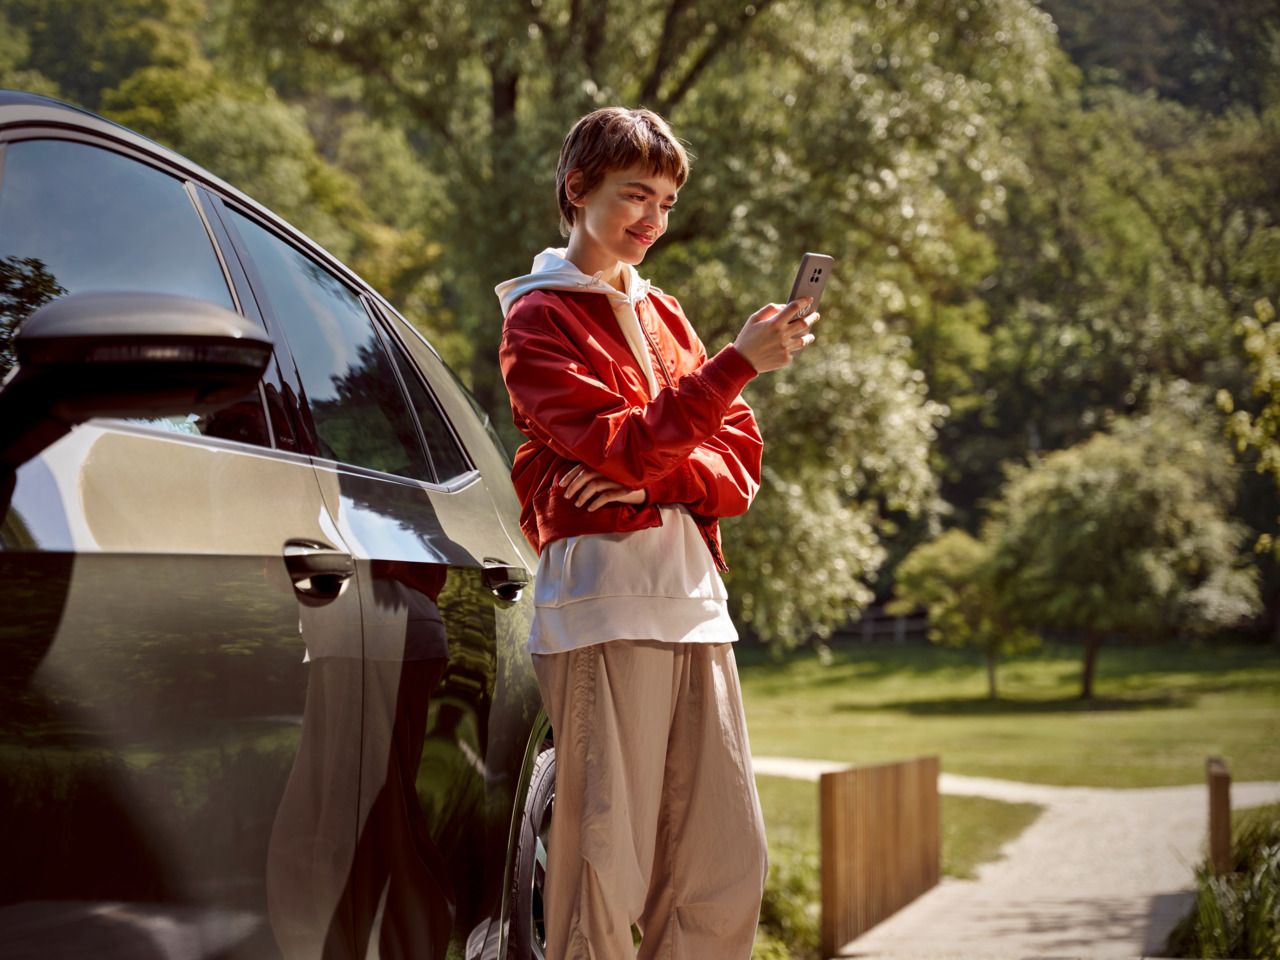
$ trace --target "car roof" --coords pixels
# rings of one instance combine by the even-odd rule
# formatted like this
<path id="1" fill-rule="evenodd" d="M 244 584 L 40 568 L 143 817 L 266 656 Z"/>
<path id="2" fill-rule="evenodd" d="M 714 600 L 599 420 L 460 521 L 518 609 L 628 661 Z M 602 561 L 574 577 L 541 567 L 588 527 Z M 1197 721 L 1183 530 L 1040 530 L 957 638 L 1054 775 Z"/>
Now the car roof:
<path id="1" fill-rule="evenodd" d="M 44 128 L 87 132 L 121 144 L 156 159 L 185 176 L 250 209 L 360 290 L 366 291 L 396 316 L 401 315 L 372 285 L 362 279 L 344 263 L 268 208 L 182 155 L 120 124 L 100 116 L 85 108 L 46 96 L 23 91 L 0 89 L 0 132 L 9 127 Z M 434 346 L 428 343 L 428 347 L 439 356 Z"/>

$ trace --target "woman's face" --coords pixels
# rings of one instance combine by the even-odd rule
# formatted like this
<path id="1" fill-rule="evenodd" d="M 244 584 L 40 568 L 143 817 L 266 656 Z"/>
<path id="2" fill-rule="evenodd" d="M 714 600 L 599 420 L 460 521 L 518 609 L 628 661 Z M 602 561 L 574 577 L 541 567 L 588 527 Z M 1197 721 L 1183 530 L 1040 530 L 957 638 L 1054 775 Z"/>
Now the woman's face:
<path id="1" fill-rule="evenodd" d="M 570 256 L 584 272 L 611 271 L 620 263 L 639 264 L 649 249 L 667 229 L 668 215 L 677 198 L 677 187 L 674 181 L 640 166 L 609 172 L 597 187 L 585 195 L 571 200 L 578 211 L 570 238 Z M 576 180 L 580 182 L 580 176 L 572 170 L 566 182 L 571 198 Z"/>

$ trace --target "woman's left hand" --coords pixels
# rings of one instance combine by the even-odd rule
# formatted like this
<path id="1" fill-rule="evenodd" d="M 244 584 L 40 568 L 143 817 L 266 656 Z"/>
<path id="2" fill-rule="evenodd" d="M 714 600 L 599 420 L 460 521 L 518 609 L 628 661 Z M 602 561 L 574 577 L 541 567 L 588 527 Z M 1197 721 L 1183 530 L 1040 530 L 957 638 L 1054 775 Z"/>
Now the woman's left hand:
<path id="1" fill-rule="evenodd" d="M 558 481 L 566 499 L 574 500 L 577 506 L 586 508 L 588 512 L 592 512 L 610 503 L 623 503 L 639 505 L 647 502 L 646 490 L 629 488 L 582 464 L 577 464 Z"/>

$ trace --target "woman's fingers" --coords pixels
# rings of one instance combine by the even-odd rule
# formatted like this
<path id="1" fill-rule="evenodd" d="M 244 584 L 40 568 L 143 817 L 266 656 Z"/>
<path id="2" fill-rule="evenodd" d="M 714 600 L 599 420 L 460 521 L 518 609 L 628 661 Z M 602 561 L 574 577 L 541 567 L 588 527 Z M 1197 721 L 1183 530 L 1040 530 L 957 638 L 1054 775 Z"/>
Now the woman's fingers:
<path id="1" fill-rule="evenodd" d="M 624 488 L 615 485 L 597 490 L 584 500 L 580 500 L 578 505 L 584 507 L 589 512 L 593 512 L 604 505 L 617 499 L 627 492 Z"/>
<path id="2" fill-rule="evenodd" d="M 618 483 L 598 475 L 584 485 L 576 496 L 575 501 L 576 505 L 582 507 L 598 495 L 624 490 Z"/>
<path id="3" fill-rule="evenodd" d="M 566 475 L 564 486 L 564 496 L 572 501 L 589 483 L 603 478 L 601 474 L 594 470 L 583 465 L 578 465 L 571 473 Z"/>
<path id="4" fill-rule="evenodd" d="M 749 317 L 749 321 L 754 323 L 763 322 L 773 319 L 790 306 L 776 303 L 769 303 L 756 311 Z"/>
<path id="5" fill-rule="evenodd" d="M 568 472 L 561 481 L 565 498 L 572 501 L 579 507 L 588 506 L 588 510 L 593 510 L 604 504 L 620 497 L 635 494 L 632 490 L 583 465 L 578 465 Z"/>
<path id="6" fill-rule="evenodd" d="M 592 512 L 610 503 L 622 503 L 641 504 L 645 502 L 646 496 L 644 491 L 629 488 L 584 465 L 580 464 L 575 466 L 562 477 L 560 482 L 565 498 L 574 502 L 575 506 L 582 507 Z"/>
<path id="7" fill-rule="evenodd" d="M 559 484 L 562 487 L 566 487 L 582 476 L 586 469 L 584 465 L 580 464 L 576 464 L 561 477 Z M 568 489 L 565 496 L 569 496 Z"/>
<path id="8" fill-rule="evenodd" d="M 597 494 L 588 504 L 586 508 L 589 513 L 611 503 L 623 503 L 637 505 L 645 503 L 646 499 L 646 494 L 644 490 L 634 490 L 618 485 L 614 486 Z"/>

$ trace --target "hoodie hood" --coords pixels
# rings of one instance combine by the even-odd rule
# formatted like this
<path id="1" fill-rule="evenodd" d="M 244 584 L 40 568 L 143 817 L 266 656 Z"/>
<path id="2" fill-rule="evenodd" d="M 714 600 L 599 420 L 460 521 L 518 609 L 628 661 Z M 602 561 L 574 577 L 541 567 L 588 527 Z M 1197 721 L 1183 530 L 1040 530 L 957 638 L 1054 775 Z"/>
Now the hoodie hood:
<path id="1" fill-rule="evenodd" d="M 654 367 L 634 306 L 653 289 L 648 281 L 640 277 L 634 265 L 626 264 L 623 276 L 626 290 L 619 290 L 601 278 L 603 271 L 588 276 L 566 258 L 567 248 L 547 248 L 535 257 L 529 274 L 507 280 L 494 287 L 505 318 L 519 298 L 536 290 L 554 290 L 597 293 L 607 298 L 621 330 L 647 381 L 651 398 L 657 394 L 658 388 Z"/>

